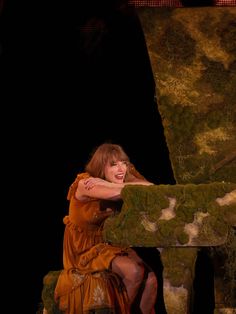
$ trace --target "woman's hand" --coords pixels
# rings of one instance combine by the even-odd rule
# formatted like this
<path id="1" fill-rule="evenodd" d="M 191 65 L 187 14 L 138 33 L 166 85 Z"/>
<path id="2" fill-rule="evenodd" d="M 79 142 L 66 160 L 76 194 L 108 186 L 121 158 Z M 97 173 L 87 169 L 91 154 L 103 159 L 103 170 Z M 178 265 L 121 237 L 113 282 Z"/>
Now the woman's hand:
<path id="1" fill-rule="evenodd" d="M 77 189 L 75 195 L 77 199 L 81 201 L 85 201 L 89 198 L 97 199 L 118 200 L 121 198 L 121 191 L 125 184 L 123 183 L 113 183 L 103 179 L 95 177 L 90 177 L 88 178 L 79 180 Z"/>
<path id="2" fill-rule="evenodd" d="M 108 186 L 109 182 L 100 178 L 90 177 L 89 178 L 84 180 L 84 185 L 86 190 L 90 190 L 91 189 L 95 186 L 97 185 Z"/>

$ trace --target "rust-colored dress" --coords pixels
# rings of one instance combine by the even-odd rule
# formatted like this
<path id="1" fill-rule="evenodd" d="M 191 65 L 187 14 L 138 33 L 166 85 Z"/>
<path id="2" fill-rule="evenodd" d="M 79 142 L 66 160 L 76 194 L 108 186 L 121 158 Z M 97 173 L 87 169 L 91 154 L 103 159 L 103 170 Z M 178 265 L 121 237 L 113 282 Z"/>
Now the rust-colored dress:
<path id="1" fill-rule="evenodd" d="M 59 276 L 55 291 L 55 300 L 58 304 L 60 310 L 67 314 L 104 313 L 129 314 L 128 298 L 125 288 L 120 278 L 115 274 L 111 272 L 111 262 L 115 256 L 127 254 L 129 249 L 114 246 L 103 242 L 102 235 L 102 230 L 105 219 L 112 213 L 101 209 L 101 201 L 96 199 L 92 199 L 86 202 L 81 202 L 75 198 L 75 194 L 79 180 L 90 176 L 86 172 L 78 175 L 75 181 L 70 187 L 68 195 L 68 200 L 70 200 L 69 215 L 65 217 L 63 221 L 65 225 L 63 248 L 63 260 L 64 268 Z"/>

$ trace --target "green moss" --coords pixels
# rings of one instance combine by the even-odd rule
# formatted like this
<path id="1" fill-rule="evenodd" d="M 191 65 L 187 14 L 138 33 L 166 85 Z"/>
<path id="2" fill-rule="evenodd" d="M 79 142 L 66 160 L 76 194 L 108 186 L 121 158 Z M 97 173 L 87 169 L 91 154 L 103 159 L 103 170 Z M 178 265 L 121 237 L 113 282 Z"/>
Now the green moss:
<path id="1" fill-rule="evenodd" d="M 172 19 L 171 25 L 167 23 L 167 25 L 163 32 L 157 40 L 157 45 L 159 48 L 159 55 L 164 59 L 173 64 L 178 65 L 184 64 L 189 66 L 193 62 L 196 52 L 196 43 L 194 39 L 189 35 L 182 23 Z M 184 45 L 180 45 L 179 43 L 184 43 Z"/>
<path id="2" fill-rule="evenodd" d="M 156 20 L 161 21 L 165 21 L 166 19 L 170 19 L 173 13 L 173 8 L 169 7 L 170 8 L 158 8 L 138 7 L 136 10 L 139 16 L 142 26 L 142 28 L 146 31 L 150 30 L 151 31 L 155 28 L 156 22 L 155 23 Z M 152 17 L 155 15 L 155 18 Z"/>
<path id="3" fill-rule="evenodd" d="M 189 241 L 189 236 L 184 231 L 182 226 L 177 226 L 174 231 L 173 231 L 177 240 L 177 241 L 180 245 L 184 245 L 188 243 Z"/>
<path id="4" fill-rule="evenodd" d="M 164 277 L 169 280 L 172 286 L 177 287 L 184 285 L 184 287 L 189 288 L 188 285 L 194 279 L 195 269 L 195 265 L 197 254 L 197 248 L 166 248 L 162 250 L 161 258 L 165 266 L 164 271 Z"/>
<path id="5" fill-rule="evenodd" d="M 153 13 L 153 8 L 143 8 L 140 18 L 143 14 L 147 17 L 143 21 L 143 25 L 157 89 L 156 89 L 158 109 L 161 115 L 165 135 L 176 183 L 204 183 L 225 180 L 236 183 L 236 172 L 231 159 L 229 167 L 225 163 L 217 173 L 212 171 L 219 162 L 225 158 L 219 155 L 229 155 L 236 146 L 236 108 L 235 104 L 236 88 L 235 32 L 235 10 L 224 8 L 213 10 L 207 8 L 194 10 L 192 16 L 188 15 L 191 10 L 174 10 L 169 16 Z M 230 164 L 233 168 L 230 172 Z"/>
<path id="6" fill-rule="evenodd" d="M 54 300 L 54 292 L 59 275 L 61 271 L 51 271 L 44 277 L 43 282 L 42 299 L 44 307 L 46 308 L 48 314 L 62 314 L 61 310 L 60 312 Z"/>
<path id="7" fill-rule="evenodd" d="M 185 143 L 192 140 L 192 135 L 195 129 L 195 115 L 191 108 L 180 105 L 181 104 L 173 106 L 168 99 L 168 97 L 161 97 L 160 101 L 162 104 L 162 117 L 166 123 L 167 128 L 166 130 L 167 134 L 167 138 L 170 140 L 169 145 L 174 146 L 178 144 Z M 192 146 L 193 144 L 189 145 Z M 174 144 L 175 141 L 175 145 Z"/>
<path id="8" fill-rule="evenodd" d="M 230 80 L 230 71 L 226 70 L 223 64 L 219 62 L 211 60 L 204 56 L 203 56 L 201 61 L 205 69 L 202 71 L 202 75 L 200 79 L 201 80 L 201 84 L 209 84 L 213 89 L 216 92 L 224 94 L 225 92 L 225 82 L 229 82 Z"/>
<path id="9" fill-rule="evenodd" d="M 229 54 L 236 55 L 236 48 L 235 44 L 236 40 L 236 26 L 235 17 L 233 14 L 227 13 L 222 16 L 222 18 L 218 24 L 216 30 L 217 28 L 217 34 L 220 39 L 221 44 L 222 48 L 226 50 Z"/>
<path id="10" fill-rule="evenodd" d="M 199 24 L 198 22 L 198 28 L 201 33 L 208 38 L 209 38 L 209 41 L 213 36 L 214 38 L 215 32 L 216 20 L 214 15 L 209 15 L 206 11 L 204 15 L 204 11 L 202 11 L 201 14 L 202 14 L 202 18 L 200 22 Z"/>
<path id="11" fill-rule="evenodd" d="M 169 185 L 155 185 L 147 187 L 141 186 L 126 186 L 122 192 L 122 196 L 124 203 L 120 214 L 108 219 L 105 224 L 104 234 L 104 238 L 108 241 L 118 244 L 137 246 L 148 246 L 152 247 L 178 245 L 186 245 L 189 240 L 189 236 L 184 229 L 186 224 L 194 223 L 200 226 L 198 237 L 193 241 L 198 241 L 199 245 L 211 245 L 222 242 L 227 233 L 229 218 L 235 216 L 236 205 L 234 204 L 220 207 L 215 198 L 226 196 L 224 195 L 236 188 L 236 184 L 221 182 L 213 182 L 215 183 L 203 184 Z M 173 211 L 174 215 L 171 219 L 160 219 L 162 215 L 163 210 L 169 208 L 171 199 L 176 201 Z M 225 212 L 229 214 L 224 216 Z"/>

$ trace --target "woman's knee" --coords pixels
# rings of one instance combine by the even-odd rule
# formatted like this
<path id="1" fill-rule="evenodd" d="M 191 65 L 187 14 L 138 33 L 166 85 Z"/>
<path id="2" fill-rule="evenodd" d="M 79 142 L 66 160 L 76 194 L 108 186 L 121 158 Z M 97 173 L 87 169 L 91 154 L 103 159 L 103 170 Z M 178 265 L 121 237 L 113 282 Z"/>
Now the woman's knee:
<path id="1" fill-rule="evenodd" d="M 112 270 L 121 276 L 122 278 L 131 282 L 142 282 L 144 275 L 144 269 L 142 265 L 133 260 L 128 257 L 118 257 L 114 259 L 112 263 Z"/>
<path id="2" fill-rule="evenodd" d="M 141 283 L 144 277 L 144 267 L 142 265 L 135 262 L 132 262 L 130 265 L 128 273 L 127 278 L 128 279 L 133 282 Z"/>
<path id="3" fill-rule="evenodd" d="M 146 282 L 146 285 L 145 285 L 149 290 L 154 292 L 155 293 L 157 291 L 158 287 L 158 283 L 157 278 L 154 272 L 149 272 L 148 275 Z"/>

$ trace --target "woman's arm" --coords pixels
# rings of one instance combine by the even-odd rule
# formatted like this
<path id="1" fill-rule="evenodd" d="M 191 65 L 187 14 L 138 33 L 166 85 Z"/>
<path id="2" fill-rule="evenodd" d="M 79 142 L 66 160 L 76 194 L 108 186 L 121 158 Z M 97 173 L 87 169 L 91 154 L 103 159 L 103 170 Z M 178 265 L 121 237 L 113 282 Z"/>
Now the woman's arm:
<path id="1" fill-rule="evenodd" d="M 120 199 L 121 191 L 124 186 L 124 184 L 115 184 L 99 178 L 89 177 L 89 178 L 80 180 L 75 194 L 76 198 L 82 201 L 88 198 L 92 198 L 110 200 L 116 200 Z"/>
<path id="2" fill-rule="evenodd" d="M 89 177 L 89 178 L 80 180 L 75 194 L 77 199 L 82 200 L 83 200 L 88 197 L 91 198 L 103 199 L 112 200 L 117 200 L 121 199 L 121 190 L 122 190 L 124 186 L 129 185 L 152 185 L 154 184 L 150 182 L 145 180 L 140 180 L 131 182 L 117 183 L 113 183 L 99 178 Z"/>

